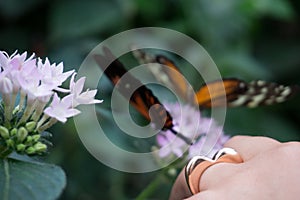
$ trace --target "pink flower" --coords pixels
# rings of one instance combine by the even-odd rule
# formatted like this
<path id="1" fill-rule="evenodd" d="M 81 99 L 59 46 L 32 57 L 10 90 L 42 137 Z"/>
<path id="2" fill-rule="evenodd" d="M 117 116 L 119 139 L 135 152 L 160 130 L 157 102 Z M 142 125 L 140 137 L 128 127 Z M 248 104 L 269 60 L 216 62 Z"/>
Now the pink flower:
<path id="1" fill-rule="evenodd" d="M 184 142 L 179 138 L 175 138 L 177 137 L 170 131 L 167 131 L 157 135 L 157 142 L 161 148 L 159 151 L 159 156 L 163 158 L 169 156 L 170 154 L 174 154 L 176 157 L 180 157 L 183 155 L 184 151 L 182 147 L 184 146 Z M 175 140 L 177 141 L 174 141 Z"/>
<path id="2" fill-rule="evenodd" d="M 77 82 L 74 81 L 76 73 L 74 73 L 71 78 L 70 83 L 70 93 L 73 94 L 73 107 L 75 107 L 82 104 L 92 104 L 101 103 L 104 101 L 95 99 L 94 98 L 97 92 L 97 90 L 88 90 L 84 92 L 82 92 L 86 78 L 84 77 L 80 78 Z"/>
<path id="3" fill-rule="evenodd" d="M 63 63 L 59 63 L 57 66 L 54 62 L 54 64 L 50 64 L 50 61 L 46 57 L 44 64 L 41 59 L 38 60 L 37 67 L 40 72 L 43 76 L 42 80 L 41 78 L 41 83 L 44 84 L 45 84 L 54 89 L 58 91 L 64 92 L 68 92 L 69 91 L 59 87 L 64 81 L 74 73 L 74 70 L 69 71 L 67 72 L 63 72 Z"/>
<path id="4" fill-rule="evenodd" d="M 101 103 L 101 100 L 94 99 L 97 91 L 94 90 L 82 92 L 84 87 L 85 77 L 80 78 L 76 83 L 74 80 L 75 74 L 75 70 L 64 72 L 64 68 L 63 63 L 55 64 L 51 64 L 47 57 L 44 62 L 39 58 L 35 58 L 34 53 L 27 59 L 27 52 L 20 54 L 16 52 L 10 56 L 5 51 L 0 51 L 0 90 L 4 105 L 4 119 L 7 123 L 11 121 L 13 110 L 20 112 L 22 114 L 21 118 L 17 120 L 17 125 L 25 123 L 30 119 L 38 122 L 38 126 L 39 130 L 44 130 L 52 125 L 57 121 L 66 122 L 67 118 L 74 116 L 80 113 L 78 109 L 74 109 L 75 106 L 82 104 L 88 104 Z M 62 85 L 73 73 L 70 83 L 70 88 L 65 89 L 61 87 Z M 59 99 L 58 92 L 68 93 L 63 99 Z M 52 118 L 48 120 L 49 116 Z"/>
<path id="5" fill-rule="evenodd" d="M 72 117 L 80 113 L 80 111 L 76 109 L 72 108 L 72 101 L 73 95 L 68 95 L 66 96 L 62 99 L 61 100 L 55 92 L 53 99 L 49 107 L 47 107 L 44 111 L 45 114 L 60 121 L 64 123 L 67 121 L 67 118 Z"/>
<path id="6" fill-rule="evenodd" d="M 0 72 L 0 92 L 6 94 L 8 94 L 12 92 L 13 90 L 13 85 L 12 81 L 8 78 L 6 77 L 4 73 Z"/>
<path id="7" fill-rule="evenodd" d="M 68 118 L 78 115 L 80 111 L 74 108 L 74 105 L 101 103 L 101 100 L 94 99 L 96 94 L 96 90 L 82 92 L 84 86 L 85 76 L 76 82 L 74 80 L 75 70 L 64 72 L 64 68 L 62 63 L 56 64 L 51 64 L 47 57 L 44 62 L 39 58 L 35 58 L 34 53 L 27 59 L 27 52 L 18 55 L 17 51 L 10 56 L 5 51 L 0 51 L 0 102 L 3 107 L 1 110 L 0 119 L 2 131 L 5 134 L 0 135 L 0 143 L 6 145 L 8 149 L 12 149 L 18 153 L 25 153 L 30 155 L 44 153 L 47 148 L 47 144 L 46 140 L 41 133 L 49 128 L 58 121 L 65 123 Z M 70 88 L 61 88 L 62 84 L 73 74 L 72 79 L 70 84 Z M 64 97 L 61 99 L 58 94 L 63 92 Z M 11 132 L 17 129 L 17 133 Z"/>
<path id="8" fill-rule="evenodd" d="M 18 92 L 19 88 L 20 88 L 21 84 L 19 81 L 20 78 L 24 79 L 28 79 L 33 77 L 37 78 L 37 75 L 35 74 L 36 66 L 36 59 L 33 59 L 34 55 L 33 53 L 32 56 L 27 59 L 26 60 L 27 55 L 27 51 L 22 54 L 16 54 L 16 52 L 11 56 L 9 57 L 5 52 L 1 52 L 0 57 L 0 61 L 1 67 L 6 75 L 6 77 L 10 79 L 12 81 L 13 85 L 13 90 L 14 92 Z"/>
<path id="9" fill-rule="evenodd" d="M 4 68 L 7 66 L 9 58 L 9 56 L 6 52 L 2 51 L 0 51 L 0 65 L 3 69 Z"/>
<path id="10" fill-rule="evenodd" d="M 201 153 L 201 151 L 204 147 L 207 134 L 214 134 L 214 137 L 218 137 L 217 143 L 212 146 L 210 151 L 209 156 L 213 155 L 217 150 L 219 150 L 229 137 L 223 134 L 222 127 L 216 125 L 215 121 L 212 118 L 202 117 L 200 111 L 193 107 L 189 105 L 183 105 L 182 107 L 177 103 L 173 104 L 166 104 L 164 105 L 169 112 L 173 118 L 176 130 L 188 138 L 195 139 L 195 141 L 193 145 L 186 144 L 184 141 L 177 137 L 169 130 L 165 131 L 161 131 L 157 136 L 157 143 L 160 148 L 158 153 L 159 157 L 163 158 L 172 156 L 181 157 L 184 155 L 185 151 L 188 151 L 187 157 L 190 158 Z"/>

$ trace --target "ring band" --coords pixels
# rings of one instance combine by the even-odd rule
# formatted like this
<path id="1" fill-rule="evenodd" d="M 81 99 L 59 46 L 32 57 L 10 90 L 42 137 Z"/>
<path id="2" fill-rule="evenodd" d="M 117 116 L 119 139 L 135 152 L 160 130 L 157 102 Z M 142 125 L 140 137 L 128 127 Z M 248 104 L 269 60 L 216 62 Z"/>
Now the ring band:
<path id="1" fill-rule="evenodd" d="M 205 170 L 211 166 L 215 164 L 224 162 L 227 163 L 242 163 L 243 161 L 241 157 L 234 149 L 230 148 L 224 148 L 220 150 L 214 155 L 213 159 L 203 156 L 196 156 L 191 159 L 188 163 L 185 168 L 185 176 L 187 184 L 189 189 L 192 194 L 195 194 L 200 192 L 200 188 L 199 186 L 201 177 Z"/>

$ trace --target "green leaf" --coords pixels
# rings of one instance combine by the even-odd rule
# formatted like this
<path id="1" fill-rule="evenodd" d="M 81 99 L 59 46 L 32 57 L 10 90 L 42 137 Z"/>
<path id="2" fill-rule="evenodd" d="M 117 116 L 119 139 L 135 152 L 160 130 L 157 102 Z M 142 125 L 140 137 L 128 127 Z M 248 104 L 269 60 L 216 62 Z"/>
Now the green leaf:
<path id="1" fill-rule="evenodd" d="M 41 199 L 48 200 L 57 199 L 66 185 L 66 179 L 65 175 L 63 171 L 60 167 L 54 165 L 36 162 L 26 162 L 9 158 L 0 161 L 0 199 L 5 200 L 23 199 L 24 200 L 30 199 L 31 200 L 37 200 Z"/>

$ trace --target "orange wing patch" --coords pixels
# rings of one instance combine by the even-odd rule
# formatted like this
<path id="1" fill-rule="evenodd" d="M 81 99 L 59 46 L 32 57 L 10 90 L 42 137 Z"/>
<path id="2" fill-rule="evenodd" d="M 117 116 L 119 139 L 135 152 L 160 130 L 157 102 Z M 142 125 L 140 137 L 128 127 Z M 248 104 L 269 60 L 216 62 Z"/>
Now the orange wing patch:
<path id="1" fill-rule="evenodd" d="M 177 66 L 170 60 L 166 57 L 161 55 L 156 57 L 157 62 L 164 65 L 168 66 L 168 67 L 173 70 L 167 70 L 166 68 L 162 68 L 164 69 L 163 72 L 165 72 L 168 76 L 170 79 L 171 84 L 172 82 L 173 87 L 177 93 L 181 96 L 181 98 L 187 100 L 185 101 L 195 103 L 195 98 L 193 97 L 193 93 L 192 89 L 189 85 L 189 84 L 185 78 L 179 70 Z"/>
<path id="2" fill-rule="evenodd" d="M 196 94 L 196 97 L 198 105 L 203 108 L 211 108 L 212 106 L 217 107 L 223 107 L 229 104 L 229 102 L 232 102 L 238 99 L 239 95 L 243 93 L 247 90 L 247 86 L 245 82 L 237 79 L 224 79 L 222 80 L 214 81 L 206 84 L 202 86 Z"/>
<path id="3" fill-rule="evenodd" d="M 138 49 L 137 49 L 133 51 L 133 53 L 134 57 L 138 60 L 140 64 L 151 64 L 151 68 L 150 66 L 149 69 L 156 79 L 166 86 L 166 87 L 171 89 L 175 91 L 180 97 L 182 99 L 193 104 L 196 104 L 192 89 L 185 78 L 180 71 L 173 61 L 166 57 L 167 56 L 159 55 L 155 56 L 147 53 L 145 51 Z M 168 68 L 161 66 L 163 65 L 168 67 Z"/>

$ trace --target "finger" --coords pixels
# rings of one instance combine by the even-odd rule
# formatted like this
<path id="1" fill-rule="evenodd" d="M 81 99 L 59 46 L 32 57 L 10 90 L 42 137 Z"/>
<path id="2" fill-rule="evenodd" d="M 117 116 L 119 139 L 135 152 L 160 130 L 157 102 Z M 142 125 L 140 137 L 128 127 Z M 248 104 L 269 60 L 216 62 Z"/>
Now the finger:
<path id="1" fill-rule="evenodd" d="M 184 170 L 182 170 L 178 176 L 172 188 L 169 200 L 183 200 L 181 199 L 186 198 L 192 195 L 187 185 L 185 178 Z"/>
<path id="2" fill-rule="evenodd" d="M 239 164 L 229 163 L 218 163 L 214 165 L 213 165 L 203 172 L 203 173 L 200 179 L 198 187 L 199 187 L 200 193 L 210 190 L 213 188 L 223 187 L 221 185 L 231 179 L 238 173 L 239 173 L 240 168 Z"/>
<path id="3" fill-rule="evenodd" d="M 271 138 L 256 136 L 258 137 L 250 136 L 234 136 L 224 144 L 224 147 L 227 147 L 235 149 L 240 155 L 243 159 L 245 161 L 246 161 L 250 159 L 256 155 L 276 147 L 280 145 L 281 143 Z"/>
<path id="4" fill-rule="evenodd" d="M 280 144 L 279 142 L 273 139 L 265 137 L 240 136 L 239 136 L 235 136 L 227 142 L 224 146 L 235 149 L 242 158 L 243 161 L 246 162 L 255 156 L 262 153 L 279 146 Z M 214 187 L 219 183 L 225 180 L 229 179 L 237 173 L 242 165 L 238 164 L 224 163 L 219 163 L 210 167 L 203 173 L 199 183 L 200 191 L 208 189 Z"/>

